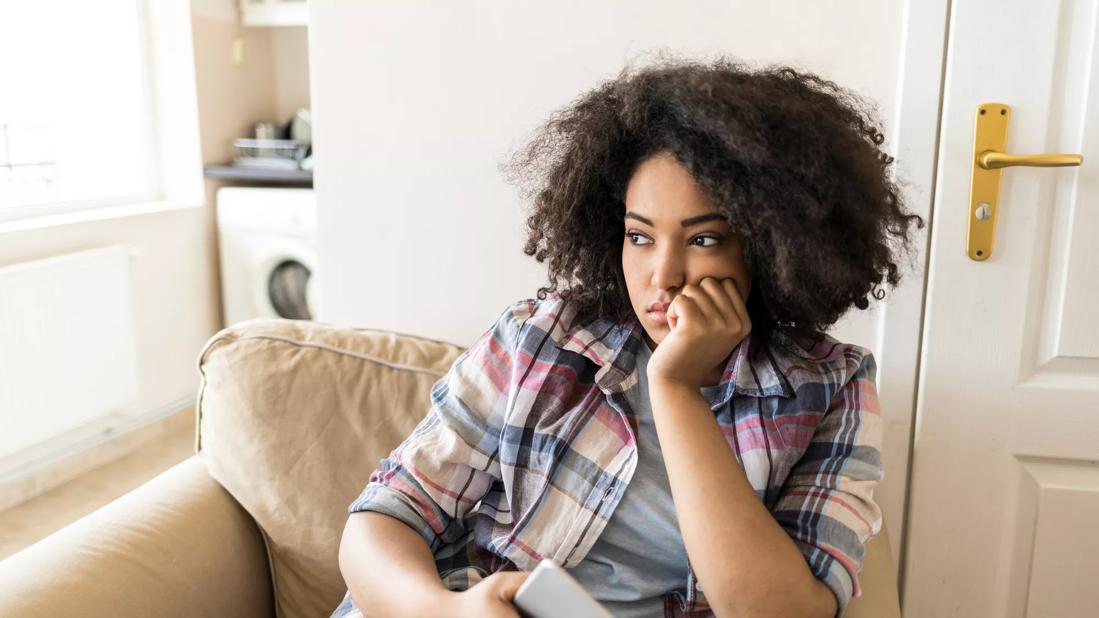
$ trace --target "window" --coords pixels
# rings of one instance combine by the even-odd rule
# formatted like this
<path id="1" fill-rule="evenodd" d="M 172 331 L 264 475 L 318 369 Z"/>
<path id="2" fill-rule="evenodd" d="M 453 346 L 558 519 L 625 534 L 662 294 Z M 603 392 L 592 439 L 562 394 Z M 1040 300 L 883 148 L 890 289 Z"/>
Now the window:
<path id="1" fill-rule="evenodd" d="M 143 0 L 35 0 L 34 2 L 0 2 L 0 219 L 10 218 L 16 210 L 27 214 L 157 199 L 159 193 L 150 83 L 150 57 Z"/>

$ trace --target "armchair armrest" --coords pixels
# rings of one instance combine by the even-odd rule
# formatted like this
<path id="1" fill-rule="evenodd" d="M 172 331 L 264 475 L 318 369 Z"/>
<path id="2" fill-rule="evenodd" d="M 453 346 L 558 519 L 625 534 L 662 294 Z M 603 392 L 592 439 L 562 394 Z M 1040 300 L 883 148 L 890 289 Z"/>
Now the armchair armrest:
<path id="1" fill-rule="evenodd" d="M 892 549 L 886 529 L 883 524 L 882 530 L 867 543 L 860 580 L 864 595 L 850 600 L 844 618 L 901 618 L 899 599 Z"/>
<path id="2" fill-rule="evenodd" d="M 0 616 L 36 617 L 59 616 L 107 617 L 128 616 L 235 616 L 263 618 L 273 617 L 273 594 L 264 541 L 254 521 L 208 473 L 199 456 L 193 456 L 124 496 L 0 563 Z"/>

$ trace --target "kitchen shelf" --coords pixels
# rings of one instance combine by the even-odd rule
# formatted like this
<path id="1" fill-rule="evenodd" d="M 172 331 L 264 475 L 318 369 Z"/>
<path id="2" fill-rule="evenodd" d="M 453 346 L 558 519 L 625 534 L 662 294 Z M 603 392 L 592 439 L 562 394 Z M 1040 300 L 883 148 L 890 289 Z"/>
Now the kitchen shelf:
<path id="1" fill-rule="evenodd" d="M 204 175 L 209 178 L 247 182 L 256 182 L 302 186 L 313 186 L 313 170 L 284 170 L 225 165 L 206 165 L 204 169 Z"/>

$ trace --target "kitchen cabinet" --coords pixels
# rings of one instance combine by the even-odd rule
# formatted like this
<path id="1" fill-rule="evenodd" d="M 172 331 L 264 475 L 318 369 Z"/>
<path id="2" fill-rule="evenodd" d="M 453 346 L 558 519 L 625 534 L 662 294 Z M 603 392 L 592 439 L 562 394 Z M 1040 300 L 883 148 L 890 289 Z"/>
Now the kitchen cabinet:
<path id="1" fill-rule="evenodd" d="M 308 26 L 308 9 L 307 0 L 240 0 L 242 21 L 243 26 Z"/>

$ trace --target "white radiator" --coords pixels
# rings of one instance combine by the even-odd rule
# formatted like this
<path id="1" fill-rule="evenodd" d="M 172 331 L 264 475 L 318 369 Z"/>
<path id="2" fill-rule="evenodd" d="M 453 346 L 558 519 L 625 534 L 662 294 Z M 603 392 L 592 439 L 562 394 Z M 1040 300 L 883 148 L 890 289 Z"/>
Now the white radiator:
<path id="1" fill-rule="evenodd" d="M 67 446 L 77 435 L 109 427 L 111 418 L 122 418 L 138 396 L 138 369 L 129 247 L 117 245 L 0 267 L 0 477 Z"/>

